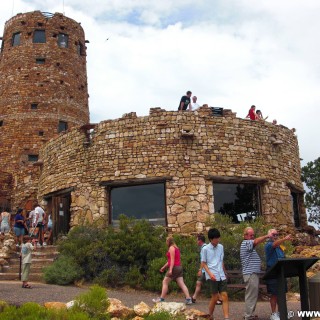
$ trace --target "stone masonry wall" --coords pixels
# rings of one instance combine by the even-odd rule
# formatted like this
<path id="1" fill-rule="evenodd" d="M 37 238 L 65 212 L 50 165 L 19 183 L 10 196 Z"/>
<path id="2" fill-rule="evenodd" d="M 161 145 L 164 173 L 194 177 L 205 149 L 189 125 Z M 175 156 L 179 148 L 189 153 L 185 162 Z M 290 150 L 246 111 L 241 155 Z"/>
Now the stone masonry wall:
<path id="1" fill-rule="evenodd" d="M 297 190 L 304 191 L 300 178 L 300 164 L 297 138 L 294 132 L 282 126 L 276 126 L 266 122 L 256 122 L 238 118 L 230 111 L 226 111 L 223 117 L 213 117 L 210 109 L 205 106 L 194 112 L 168 112 L 159 108 L 150 109 L 150 116 L 138 117 L 134 113 L 126 114 L 121 119 L 104 121 L 96 126 L 91 139 L 81 130 L 75 128 L 68 133 L 50 141 L 42 149 L 40 154 L 43 164 L 39 185 L 39 199 L 48 194 L 61 190 L 73 187 L 71 210 L 71 225 L 76 225 L 85 221 L 96 222 L 101 225 L 107 225 L 109 220 L 108 193 L 103 185 L 104 182 L 141 181 L 158 178 L 166 178 L 166 208 L 168 227 L 172 232 L 203 232 L 207 217 L 214 213 L 214 201 L 213 197 L 214 179 L 228 177 L 233 180 L 250 179 L 261 181 L 261 193 L 262 211 L 268 221 L 272 224 L 293 227 L 293 217 L 289 185 Z M 302 209 L 301 224 L 306 225 L 305 213 Z M 278 140 L 284 143 L 273 143 Z"/>
<path id="2" fill-rule="evenodd" d="M 5 25 L 0 56 L 0 142 L 1 146 L 0 161 L 0 169 L 12 175 L 14 179 L 13 190 L 11 190 L 13 207 L 22 206 L 36 194 L 39 174 L 39 167 L 34 167 L 28 156 L 39 155 L 39 150 L 43 144 L 53 137 L 58 136 L 58 125 L 60 120 L 66 122 L 69 129 L 89 122 L 88 98 L 84 31 L 79 23 L 58 13 L 52 15 L 44 14 L 39 11 L 29 12 L 30 13 L 19 14 L 7 21 Z M 33 38 L 35 30 L 45 30 L 46 38 L 46 43 L 34 43 Z M 57 40 L 59 33 L 68 34 L 68 47 L 60 47 Z M 20 32 L 20 42 L 13 46 L 13 35 Z M 80 43 L 83 49 L 82 53 L 78 51 Z M 37 59 L 42 59 L 41 63 L 37 63 Z"/>

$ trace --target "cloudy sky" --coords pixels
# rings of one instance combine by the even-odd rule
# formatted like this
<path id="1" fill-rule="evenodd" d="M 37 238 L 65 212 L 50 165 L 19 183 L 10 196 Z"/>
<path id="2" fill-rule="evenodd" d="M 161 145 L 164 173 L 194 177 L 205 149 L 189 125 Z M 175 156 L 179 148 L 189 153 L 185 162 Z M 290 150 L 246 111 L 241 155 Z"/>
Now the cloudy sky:
<path id="1" fill-rule="evenodd" d="M 182 95 L 189 89 L 197 96 L 199 104 L 228 108 L 236 112 L 238 117 L 245 117 L 251 104 L 255 104 L 270 121 L 277 119 L 280 124 L 297 129 L 302 166 L 320 156 L 319 130 L 320 102 L 319 88 L 320 80 L 320 0 L 144 0 L 7 0 L 0 3 L 0 34 L 6 21 L 18 13 L 38 10 L 55 13 L 60 12 L 81 23 L 89 41 L 87 55 L 91 122 L 119 118 L 125 113 L 135 111 L 139 117 L 148 115 L 150 107 L 161 107 L 167 110 L 176 110 Z"/>

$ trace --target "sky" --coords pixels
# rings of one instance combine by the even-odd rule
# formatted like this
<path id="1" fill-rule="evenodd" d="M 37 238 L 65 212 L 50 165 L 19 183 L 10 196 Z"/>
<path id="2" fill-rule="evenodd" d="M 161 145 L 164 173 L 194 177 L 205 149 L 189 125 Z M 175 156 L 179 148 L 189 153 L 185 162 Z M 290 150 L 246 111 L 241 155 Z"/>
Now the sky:
<path id="1" fill-rule="evenodd" d="M 320 102 L 320 43 L 319 39 L 320 21 L 320 0 L 314 0 L 160 0 L 9 0 L 0 2 L 0 37 L 6 21 L 16 14 L 37 10 L 54 13 L 59 12 L 81 23 L 87 39 L 87 63 L 90 117 L 92 123 L 119 118 L 125 113 L 136 112 L 138 116 L 148 116 L 150 108 L 159 107 L 168 110 L 177 110 L 181 96 L 189 89 L 198 97 L 198 103 L 230 109 L 242 118 L 246 116 L 251 105 L 257 105 L 269 122 L 276 118 L 278 123 L 290 128 L 296 128 L 302 161 L 302 166 L 320 156 L 319 130 Z"/>

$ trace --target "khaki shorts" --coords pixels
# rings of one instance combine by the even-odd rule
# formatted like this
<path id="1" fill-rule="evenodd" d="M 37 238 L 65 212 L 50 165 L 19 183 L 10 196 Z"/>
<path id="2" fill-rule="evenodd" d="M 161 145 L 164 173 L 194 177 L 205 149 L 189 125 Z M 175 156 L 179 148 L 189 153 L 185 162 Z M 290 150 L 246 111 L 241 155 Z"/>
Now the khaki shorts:
<path id="1" fill-rule="evenodd" d="M 172 279 L 173 280 L 175 280 L 180 277 L 183 277 L 183 271 L 182 266 L 174 266 L 172 271 L 172 275 L 168 275 L 168 272 L 166 273 L 166 277 L 168 277 Z"/>

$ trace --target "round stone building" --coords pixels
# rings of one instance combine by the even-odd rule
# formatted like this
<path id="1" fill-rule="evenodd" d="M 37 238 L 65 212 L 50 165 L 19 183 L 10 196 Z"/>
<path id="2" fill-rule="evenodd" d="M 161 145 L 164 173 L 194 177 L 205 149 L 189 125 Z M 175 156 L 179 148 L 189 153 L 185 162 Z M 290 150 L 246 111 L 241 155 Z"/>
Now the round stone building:
<path id="1" fill-rule="evenodd" d="M 240 119 L 230 110 L 220 110 L 220 114 L 213 113 L 211 108 L 204 106 L 194 112 L 165 111 L 159 108 L 150 109 L 150 116 L 137 117 L 135 113 L 128 113 L 119 119 L 104 121 L 99 124 L 75 128 L 68 133 L 50 141 L 41 149 L 40 157 L 43 162 L 39 184 L 39 197 L 45 200 L 48 210 L 59 220 L 71 226 L 80 224 L 93 223 L 103 226 L 110 224 L 117 225 L 121 213 L 140 219 L 146 219 L 155 224 L 166 225 L 171 232 L 188 233 L 204 231 L 208 217 L 218 212 L 230 215 L 235 222 L 253 219 L 259 215 L 264 215 L 267 221 L 277 226 L 287 227 L 293 230 L 306 224 L 297 137 L 291 129 L 266 122 Z M 70 211 L 64 211 L 65 203 L 69 204 Z"/>
<path id="2" fill-rule="evenodd" d="M 59 13 L 52 14 L 35 11 L 16 15 L 6 22 L 1 40 L 0 67 L 0 142 L 1 146 L 0 159 L 0 171 L 1 181 L 0 206 L 13 208 L 20 206 L 30 209 L 33 201 L 37 199 L 37 193 L 39 170 L 39 150 L 43 144 L 53 137 L 72 128 L 89 122 L 88 98 L 86 64 L 86 52 L 84 31 L 79 23 Z"/>

